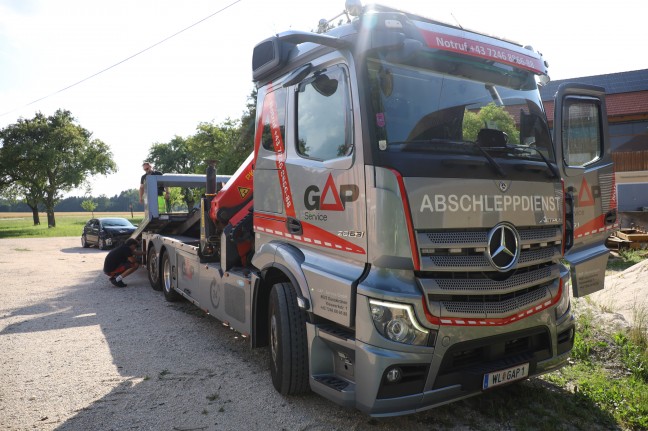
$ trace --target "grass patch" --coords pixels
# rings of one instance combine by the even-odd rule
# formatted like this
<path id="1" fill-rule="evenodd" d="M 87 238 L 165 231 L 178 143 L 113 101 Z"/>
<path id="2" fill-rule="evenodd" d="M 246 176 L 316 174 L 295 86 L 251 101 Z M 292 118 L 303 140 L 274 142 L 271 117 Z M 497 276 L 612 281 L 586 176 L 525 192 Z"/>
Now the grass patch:
<path id="1" fill-rule="evenodd" d="M 639 250 L 625 249 L 619 251 L 617 256 L 613 255 L 608 259 L 607 270 L 613 272 L 617 272 L 622 271 L 644 260 L 648 257 L 648 251 L 644 250 Z"/>
<path id="2" fill-rule="evenodd" d="M 37 238 L 60 237 L 72 237 L 76 236 L 80 237 L 85 223 L 93 217 L 90 213 L 55 213 L 56 227 L 48 229 L 46 213 L 40 215 L 41 224 L 34 226 L 31 214 L 21 213 L 0 213 L 0 239 L 5 238 Z M 123 217 L 128 219 L 135 224 L 139 224 L 143 217 L 143 213 L 135 213 L 135 217 L 131 218 L 131 212 L 125 213 L 95 213 L 95 217 L 102 217 L 106 216 Z M 9 214 L 13 214 L 12 218 Z"/>
<path id="3" fill-rule="evenodd" d="M 568 389 L 574 394 L 573 401 L 578 404 L 587 403 L 596 407 L 613 419 L 615 423 L 625 429 L 648 429 L 648 352 L 645 327 L 613 333 L 606 332 L 606 327 L 593 325 L 591 314 L 585 313 L 579 317 L 574 347 L 572 354 L 573 364 L 543 377 L 544 380 Z"/>
<path id="4" fill-rule="evenodd" d="M 568 430 L 588 430 L 615 429 L 616 421 L 613 416 L 590 400 L 564 388 L 560 384 L 549 382 L 539 377 L 529 380 L 486 392 L 478 396 L 437 408 L 425 413 L 422 422 L 434 429 L 452 428 L 460 424 L 475 430 L 489 431 L 493 429 L 536 430 L 545 431 Z"/>

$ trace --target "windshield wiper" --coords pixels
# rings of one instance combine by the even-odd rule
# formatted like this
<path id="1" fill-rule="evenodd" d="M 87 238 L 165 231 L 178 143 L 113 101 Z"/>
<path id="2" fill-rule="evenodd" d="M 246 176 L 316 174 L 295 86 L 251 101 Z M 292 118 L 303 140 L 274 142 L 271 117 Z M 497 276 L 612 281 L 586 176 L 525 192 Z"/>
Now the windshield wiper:
<path id="1" fill-rule="evenodd" d="M 475 142 L 469 141 L 463 141 L 461 142 L 469 144 L 474 148 L 481 152 L 497 172 L 500 176 L 505 177 L 507 176 L 506 172 L 503 169 L 495 160 L 485 149 Z"/>
<path id="2" fill-rule="evenodd" d="M 521 145 L 512 145 L 508 144 L 505 148 L 510 150 L 514 150 L 518 152 L 523 152 L 527 150 L 532 150 L 536 152 L 547 166 L 551 173 L 554 178 L 560 178 L 560 175 L 557 170 L 545 156 L 540 150 L 534 147 L 529 147 Z"/>
<path id="3" fill-rule="evenodd" d="M 501 166 L 487 151 L 476 143 L 472 141 L 456 140 L 436 138 L 430 138 L 432 139 L 393 142 L 389 145 L 401 145 L 402 151 L 439 151 L 446 150 L 441 146 L 444 144 L 451 146 L 454 150 L 459 147 L 466 147 L 467 145 L 477 150 L 486 158 L 489 163 L 498 174 L 503 177 L 508 176 Z M 430 144 L 442 144 L 440 145 L 428 145 Z"/>

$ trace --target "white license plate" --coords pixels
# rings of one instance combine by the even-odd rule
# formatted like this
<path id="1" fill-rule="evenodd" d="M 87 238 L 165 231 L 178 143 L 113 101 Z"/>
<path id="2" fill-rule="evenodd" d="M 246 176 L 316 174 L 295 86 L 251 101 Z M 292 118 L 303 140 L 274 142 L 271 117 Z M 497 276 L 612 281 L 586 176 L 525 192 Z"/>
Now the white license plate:
<path id="1" fill-rule="evenodd" d="M 507 383 L 528 377 L 529 369 L 529 364 L 525 363 L 514 367 L 485 374 L 483 380 L 483 389 L 487 389 Z"/>

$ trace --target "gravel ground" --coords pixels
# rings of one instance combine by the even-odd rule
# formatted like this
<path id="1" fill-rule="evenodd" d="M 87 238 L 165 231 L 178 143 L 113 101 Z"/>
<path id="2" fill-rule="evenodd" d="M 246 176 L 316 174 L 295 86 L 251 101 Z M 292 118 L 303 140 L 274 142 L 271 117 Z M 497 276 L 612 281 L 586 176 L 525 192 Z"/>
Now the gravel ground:
<path id="1" fill-rule="evenodd" d="M 314 394 L 298 397 L 282 397 L 272 386 L 267 365 L 267 349 L 249 349 L 248 342 L 187 302 L 167 303 L 161 293 L 151 290 L 144 269 L 125 279 L 129 287 L 122 289 L 113 288 L 101 270 L 106 252 L 95 249 L 82 249 L 78 238 L 51 238 L 47 239 L 0 239 L 0 271 L 4 281 L 0 289 L 0 430 L 257 430 L 351 430 L 428 429 L 429 414 L 377 420 L 353 410 L 344 409 Z M 463 429 L 460 422 L 450 428 Z"/>
<path id="2" fill-rule="evenodd" d="M 3 277 L 0 298 L 0 429 L 9 430 L 289 430 L 317 431 L 322 430 L 420 430 L 513 429 L 508 425 L 481 416 L 462 403 L 409 416 L 383 419 L 373 419 L 355 410 L 344 409 L 314 394 L 298 397 L 282 397 L 272 386 L 267 365 L 267 349 L 249 349 L 248 342 L 187 302 L 167 303 L 161 293 L 151 290 L 144 269 L 125 279 L 129 287 L 122 289 L 113 288 L 101 270 L 106 252 L 95 249 L 82 249 L 78 238 L 51 238 L 47 239 L 0 239 L 0 273 Z"/>

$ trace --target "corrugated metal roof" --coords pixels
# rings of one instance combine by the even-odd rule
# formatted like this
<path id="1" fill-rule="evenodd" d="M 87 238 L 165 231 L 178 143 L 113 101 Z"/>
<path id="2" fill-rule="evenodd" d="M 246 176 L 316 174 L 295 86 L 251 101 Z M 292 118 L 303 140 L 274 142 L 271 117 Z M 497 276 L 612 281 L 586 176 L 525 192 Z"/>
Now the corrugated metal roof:
<path id="1" fill-rule="evenodd" d="M 633 92 L 648 91 L 648 69 L 640 70 L 623 72 L 574 78 L 552 81 L 544 87 L 540 88 L 541 97 L 543 101 L 553 99 L 560 84 L 568 82 L 576 82 L 604 87 L 607 95 L 613 94 Z"/>

